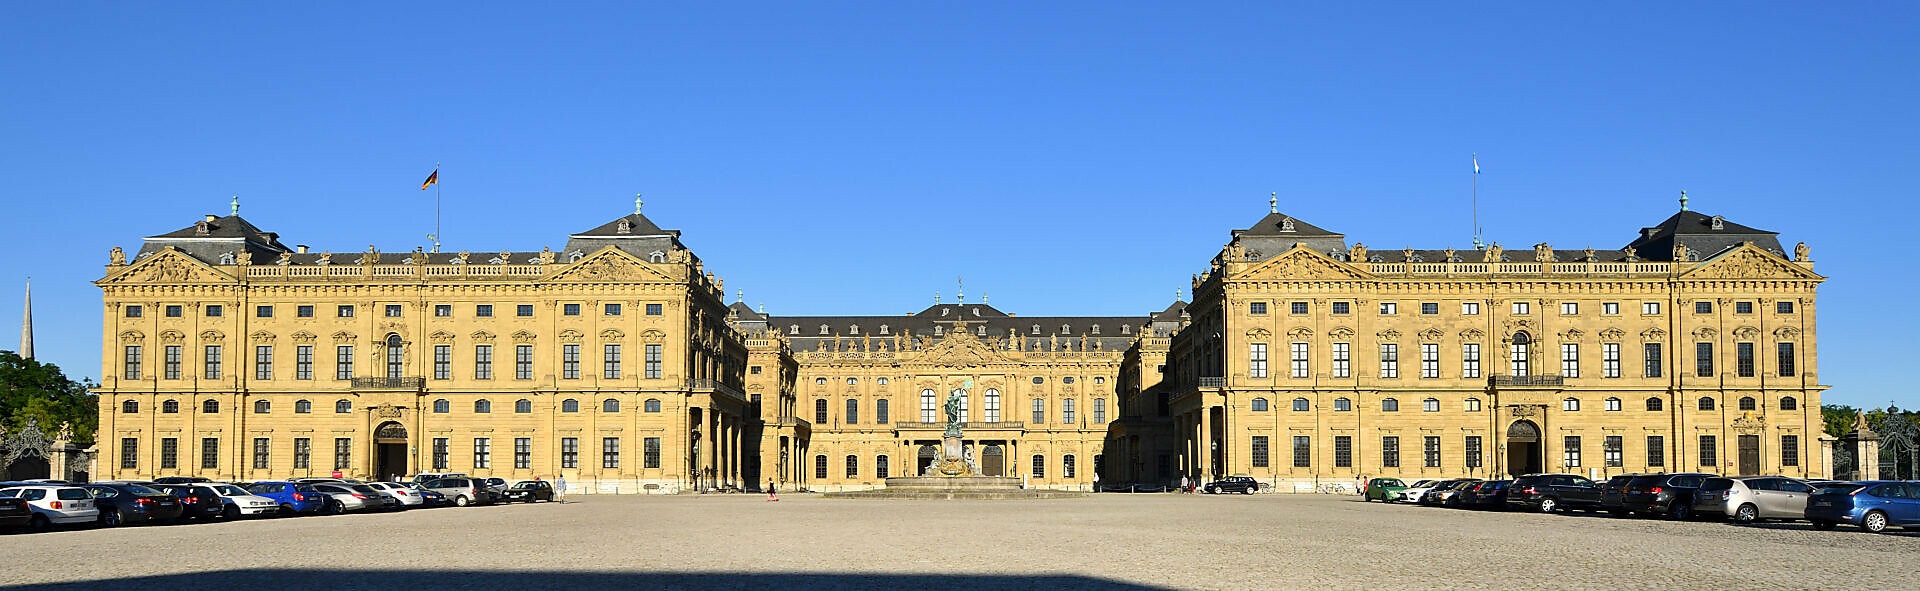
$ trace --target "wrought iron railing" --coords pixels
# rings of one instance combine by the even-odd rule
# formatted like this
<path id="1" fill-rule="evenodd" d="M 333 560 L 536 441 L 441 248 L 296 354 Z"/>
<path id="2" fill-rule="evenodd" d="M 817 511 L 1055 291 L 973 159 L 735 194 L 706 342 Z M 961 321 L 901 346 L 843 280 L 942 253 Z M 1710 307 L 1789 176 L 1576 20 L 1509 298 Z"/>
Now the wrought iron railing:
<path id="1" fill-rule="evenodd" d="M 1198 377 L 1198 387 L 1203 388 L 1220 388 L 1224 387 L 1224 377 Z"/>
<path id="2" fill-rule="evenodd" d="M 1518 387 L 1543 386 L 1563 386 L 1566 378 L 1556 375 L 1495 375 L 1490 378 L 1491 385 L 1496 386 Z"/>
<path id="3" fill-rule="evenodd" d="M 728 396 L 744 402 L 747 398 L 739 389 L 719 381 L 711 379 L 690 379 L 688 383 L 688 388 L 696 390 L 708 390 Z"/>
<path id="4" fill-rule="evenodd" d="M 356 389 L 384 389 L 401 390 L 408 389 L 417 390 L 423 388 L 426 379 L 419 377 L 358 377 L 352 379 L 352 387 Z"/>
<path id="5" fill-rule="evenodd" d="M 998 422 L 962 422 L 961 429 L 985 430 L 994 429 L 1025 429 L 1026 422 L 1019 421 L 1000 421 Z M 943 422 L 897 421 L 892 425 L 898 429 L 943 429 L 947 424 Z"/>

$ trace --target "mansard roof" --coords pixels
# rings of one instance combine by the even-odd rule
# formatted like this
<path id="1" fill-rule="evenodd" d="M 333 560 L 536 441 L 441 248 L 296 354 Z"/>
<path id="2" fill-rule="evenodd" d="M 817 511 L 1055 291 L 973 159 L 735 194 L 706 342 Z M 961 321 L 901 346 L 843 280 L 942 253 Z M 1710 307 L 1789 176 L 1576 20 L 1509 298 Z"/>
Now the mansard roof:
<path id="1" fill-rule="evenodd" d="M 1694 211 L 1681 210 L 1657 225 L 1646 228 L 1627 246 L 1635 249 L 1640 258 L 1653 261 L 1673 261 L 1673 249 L 1676 240 L 1684 245 L 1695 255 L 1703 259 L 1748 241 L 1778 255 L 1786 256 L 1777 239 L 1778 233 L 1745 226 L 1729 221 L 1720 216 L 1713 216 Z"/>
<path id="2" fill-rule="evenodd" d="M 277 235 L 261 230 L 237 214 L 223 217 L 213 217 L 175 231 L 146 238 L 150 240 L 205 239 L 229 239 L 238 238 L 253 242 L 266 247 L 283 251 L 288 249 L 279 243 Z M 200 232 L 203 224 L 206 230 L 205 235 Z"/>
<path id="3" fill-rule="evenodd" d="M 1182 300 L 1176 300 L 1164 310 L 1151 315 L 1151 320 L 1157 322 L 1180 322 L 1188 303 Z"/>
<path id="4" fill-rule="evenodd" d="M 1335 237 L 1339 237 L 1344 235 L 1321 228 L 1279 212 L 1272 212 L 1251 227 L 1237 232 L 1238 235 L 1257 236 Z"/>
<path id="5" fill-rule="evenodd" d="M 572 235 L 571 237 L 586 238 L 612 238 L 635 237 L 679 236 L 680 232 L 676 230 L 663 230 L 644 215 L 638 212 L 617 218 L 592 229 Z M 621 221 L 627 222 L 626 232 L 621 231 Z"/>

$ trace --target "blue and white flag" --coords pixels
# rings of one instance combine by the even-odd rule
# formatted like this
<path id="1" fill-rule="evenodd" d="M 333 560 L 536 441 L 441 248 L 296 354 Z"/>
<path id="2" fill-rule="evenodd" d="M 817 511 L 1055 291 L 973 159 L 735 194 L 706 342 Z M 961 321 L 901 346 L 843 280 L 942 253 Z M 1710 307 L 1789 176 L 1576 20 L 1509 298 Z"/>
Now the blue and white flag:
<path id="1" fill-rule="evenodd" d="M 1473 157 L 1473 171 L 1475 175 L 1480 174 L 1480 168 L 1477 162 L 1477 153 Z"/>

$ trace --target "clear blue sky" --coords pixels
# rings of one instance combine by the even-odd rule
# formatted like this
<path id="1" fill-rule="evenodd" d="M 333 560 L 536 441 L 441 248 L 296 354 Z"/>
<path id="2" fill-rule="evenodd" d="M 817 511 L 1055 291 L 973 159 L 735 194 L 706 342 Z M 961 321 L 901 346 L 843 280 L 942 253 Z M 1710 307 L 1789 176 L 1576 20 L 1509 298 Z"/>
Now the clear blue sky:
<path id="1" fill-rule="evenodd" d="M 110 247 L 185 226 L 240 194 L 246 218 L 292 242 L 337 251 L 412 249 L 433 229 L 433 195 L 416 187 L 437 161 L 443 162 L 446 249 L 533 251 L 629 211 L 634 193 L 749 301 L 786 314 L 901 313 L 923 307 L 965 275 L 968 295 L 1020 314 L 1139 314 L 1164 307 L 1235 229 L 1258 220 L 1276 190 L 1284 211 L 1377 248 L 1469 246 L 1469 153 L 1480 153 L 1482 225 L 1507 246 L 1619 247 L 1675 210 L 1678 191 L 1688 189 L 1694 208 L 1808 243 L 1829 281 L 1820 293 L 1820 370 L 1832 403 L 1920 405 L 1906 374 L 1920 331 L 1912 311 L 1916 158 L 1917 12 L 1913 4 L 1553 3 L 1386 4 L 1351 9 L 1314 4 L 918 3 L 808 3 L 803 7 L 726 2 L 724 10 L 635 3 L 535 7 L 523 4 L 139 6 L 127 3 L 14 3 L 0 34 L 0 178 L 5 178 L 0 318 L 13 327 L 23 276 L 34 276 L 39 356 L 84 377 L 99 375 L 99 277 Z"/>

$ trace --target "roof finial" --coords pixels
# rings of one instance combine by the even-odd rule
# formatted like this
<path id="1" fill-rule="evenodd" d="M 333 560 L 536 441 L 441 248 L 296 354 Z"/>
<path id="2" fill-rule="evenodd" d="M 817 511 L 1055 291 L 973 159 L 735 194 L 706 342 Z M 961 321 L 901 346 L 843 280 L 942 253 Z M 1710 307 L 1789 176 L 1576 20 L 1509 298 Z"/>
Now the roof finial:
<path id="1" fill-rule="evenodd" d="M 764 315 L 765 311 L 764 302 L 760 302 L 758 306 L 758 313 Z"/>
<path id="2" fill-rule="evenodd" d="M 964 304 L 964 280 L 963 276 L 957 276 L 958 291 L 957 294 L 957 302 Z"/>
<path id="3" fill-rule="evenodd" d="M 1270 213 L 1277 213 L 1277 192 L 1270 192 Z"/>
<path id="4" fill-rule="evenodd" d="M 233 195 L 230 204 L 231 208 L 231 216 L 238 216 L 240 208 L 239 200 L 237 195 Z"/>
<path id="5" fill-rule="evenodd" d="M 743 302 L 744 292 L 743 290 L 737 289 L 736 292 L 736 303 L 740 303 Z"/>
<path id="6" fill-rule="evenodd" d="M 1681 211 L 1688 211 L 1688 198 L 1685 190 L 1682 190 L 1679 202 Z"/>
<path id="7" fill-rule="evenodd" d="M 634 201 L 635 209 L 635 215 L 641 214 L 642 206 L 643 205 L 642 196 L 640 193 L 636 193 L 636 197 Z"/>
<path id="8" fill-rule="evenodd" d="M 983 292 L 982 297 L 982 304 L 989 304 L 989 296 Z"/>
<path id="9" fill-rule="evenodd" d="M 941 301 L 940 293 L 937 289 L 934 294 L 934 302 L 937 306 Z"/>

